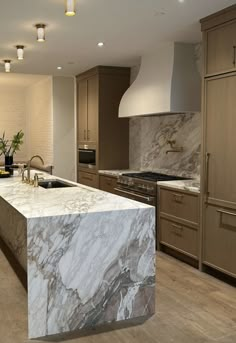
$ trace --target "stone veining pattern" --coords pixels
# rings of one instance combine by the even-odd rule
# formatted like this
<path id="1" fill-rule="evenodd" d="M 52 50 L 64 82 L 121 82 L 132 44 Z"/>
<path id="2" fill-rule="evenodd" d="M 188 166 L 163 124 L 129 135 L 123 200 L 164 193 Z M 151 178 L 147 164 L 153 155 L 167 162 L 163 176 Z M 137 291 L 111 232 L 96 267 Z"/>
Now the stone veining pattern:
<path id="1" fill-rule="evenodd" d="M 20 213 L 25 220 L 25 229 L 27 233 L 27 250 L 29 333 L 29 338 L 36 338 L 91 327 L 110 322 L 149 316 L 154 313 L 155 299 L 155 219 L 154 208 L 146 205 L 83 186 L 56 190 L 35 189 L 13 179 L 0 183 L 0 197 Z"/>
<path id="2" fill-rule="evenodd" d="M 195 113 L 191 114 L 180 114 L 160 116 L 156 116 L 133 118 L 130 121 L 130 169 L 155 171 L 160 172 L 164 172 L 177 175 L 184 175 L 194 177 L 198 176 L 200 173 L 200 148 L 201 134 L 200 113 Z M 171 152 L 166 154 L 167 150 L 171 150 L 168 140 L 175 140 L 177 146 L 183 146 L 183 152 Z"/>

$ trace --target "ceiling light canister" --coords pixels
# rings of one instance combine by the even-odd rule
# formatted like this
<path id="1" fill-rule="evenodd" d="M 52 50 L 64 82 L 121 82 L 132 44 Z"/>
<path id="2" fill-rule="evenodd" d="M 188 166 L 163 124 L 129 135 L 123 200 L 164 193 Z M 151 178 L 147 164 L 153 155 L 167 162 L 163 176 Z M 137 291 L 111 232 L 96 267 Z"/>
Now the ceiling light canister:
<path id="1" fill-rule="evenodd" d="M 37 41 L 40 42 L 44 42 L 45 40 L 45 29 L 46 25 L 44 24 L 36 24 L 35 26 L 37 30 Z"/>
<path id="2" fill-rule="evenodd" d="M 17 50 L 17 56 L 18 60 L 23 60 L 24 58 L 24 46 L 22 45 L 18 45 L 16 46 Z"/>
<path id="3" fill-rule="evenodd" d="M 4 60 L 5 68 L 5 72 L 10 72 L 11 66 L 11 60 Z"/>
<path id="4" fill-rule="evenodd" d="M 66 5 L 65 14 L 67 16 L 74 16 L 76 12 L 75 9 L 75 0 L 65 0 Z"/>

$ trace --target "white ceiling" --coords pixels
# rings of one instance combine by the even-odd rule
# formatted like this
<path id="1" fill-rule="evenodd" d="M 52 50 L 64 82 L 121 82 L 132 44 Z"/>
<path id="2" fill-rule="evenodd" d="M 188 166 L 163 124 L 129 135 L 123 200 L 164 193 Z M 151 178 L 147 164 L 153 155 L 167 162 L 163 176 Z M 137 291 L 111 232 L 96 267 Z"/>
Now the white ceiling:
<path id="1" fill-rule="evenodd" d="M 64 0 L 9 0 L 1 1 L 0 14 L 0 62 L 4 59 L 12 59 L 12 72 L 21 73 L 63 75 L 75 75 L 95 65 L 110 65 L 131 66 L 135 64 L 140 56 L 157 44 L 161 40 L 173 40 L 187 42 L 195 42 L 201 40 L 199 19 L 235 3 L 235 0 L 185 0 L 183 4 L 176 0 L 76 0 L 77 14 L 73 17 L 65 17 L 64 12 Z M 47 23 L 46 38 L 46 43 L 36 43 L 36 30 L 33 26 L 38 23 Z M 22 44 L 26 46 L 24 61 L 17 61 L 15 45 Z M 96 47 L 99 40 L 105 43 L 103 48 Z M 57 65 L 64 68 L 60 71 L 56 70 Z M 0 67 L 0 72 L 4 70 L 3 63 Z"/>

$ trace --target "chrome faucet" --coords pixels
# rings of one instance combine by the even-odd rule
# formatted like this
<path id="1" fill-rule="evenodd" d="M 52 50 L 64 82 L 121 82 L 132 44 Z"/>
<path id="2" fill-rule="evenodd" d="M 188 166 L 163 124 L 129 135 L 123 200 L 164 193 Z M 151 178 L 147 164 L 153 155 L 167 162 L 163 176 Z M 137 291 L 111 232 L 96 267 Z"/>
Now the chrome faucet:
<path id="1" fill-rule="evenodd" d="M 44 165 L 44 161 L 42 157 L 39 155 L 34 155 L 27 163 L 27 182 L 30 183 L 30 178 L 31 164 L 32 160 L 36 158 L 40 159 L 43 165 Z"/>

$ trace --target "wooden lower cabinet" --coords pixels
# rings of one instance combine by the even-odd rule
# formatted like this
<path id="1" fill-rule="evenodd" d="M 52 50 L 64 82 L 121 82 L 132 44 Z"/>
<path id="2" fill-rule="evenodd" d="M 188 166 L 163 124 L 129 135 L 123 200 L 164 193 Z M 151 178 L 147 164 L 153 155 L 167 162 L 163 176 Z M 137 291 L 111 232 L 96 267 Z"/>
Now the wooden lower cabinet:
<path id="1" fill-rule="evenodd" d="M 192 193 L 192 194 L 184 192 L 176 191 L 174 188 L 173 190 L 161 188 L 160 195 L 160 212 L 168 214 L 197 224 L 199 223 L 199 201 L 198 194 Z"/>
<path id="2" fill-rule="evenodd" d="M 190 262 L 195 261 L 194 265 L 199 258 L 199 224 L 200 220 L 199 207 L 199 194 L 183 190 L 171 189 L 160 185 L 159 190 L 159 202 L 158 206 L 159 210 L 159 223 L 158 227 L 159 233 L 159 245 L 161 250 L 166 251 L 165 247 L 167 247 L 174 251 L 178 252 L 179 258 L 184 259 L 184 256 L 188 257 Z"/>
<path id="3" fill-rule="evenodd" d="M 116 194 L 115 188 L 117 187 L 117 179 L 116 177 L 100 175 L 99 178 L 99 186 L 100 190 L 101 190 L 115 194 Z"/>
<path id="4" fill-rule="evenodd" d="M 214 206 L 208 205 L 205 209 L 204 223 L 203 244 L 203 263 L 219 270 L 231 276 L 236 277 L 236 210 L 226 209 Z"/>
<path id="5" fill-rule="evenodd" d="M 79 171 L 78 174 L 78 182 L 87 186 L 89 186 L 95 188 L 99 188 L 99 182 L 98 175 L 93 173 L 83 172 L 85 171 Z"/>
<path id="6" fill-rule="evenodd" d="M 194 258 L 198 258 L 198 232 L 197 228 L 193 228 L 162 218 L 160 220 L 161 232 L 160 239 L 160 243 L 168 246 L 180 252 L 188 255 Z"/>

